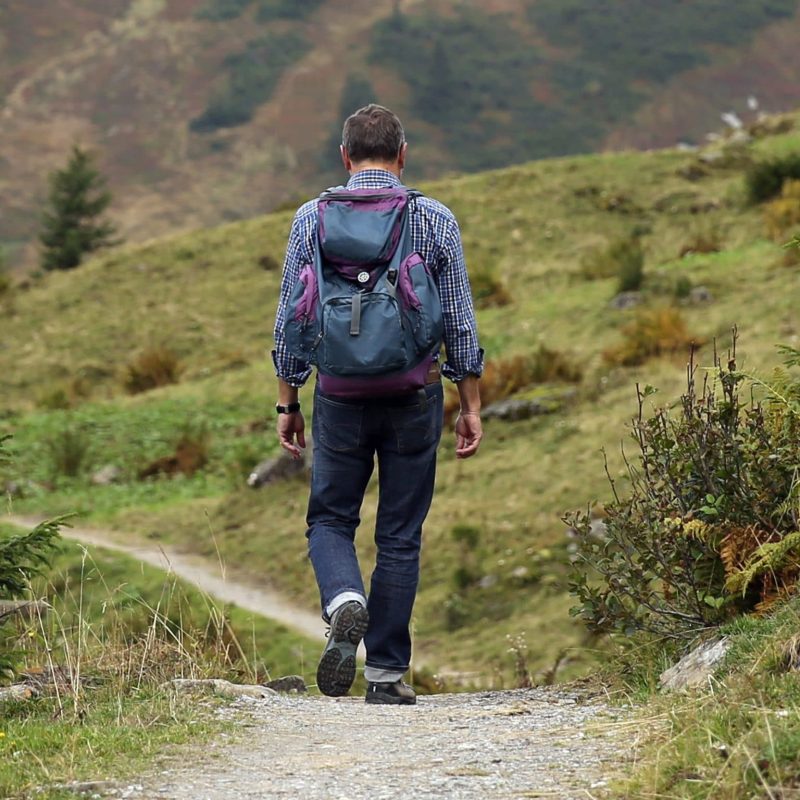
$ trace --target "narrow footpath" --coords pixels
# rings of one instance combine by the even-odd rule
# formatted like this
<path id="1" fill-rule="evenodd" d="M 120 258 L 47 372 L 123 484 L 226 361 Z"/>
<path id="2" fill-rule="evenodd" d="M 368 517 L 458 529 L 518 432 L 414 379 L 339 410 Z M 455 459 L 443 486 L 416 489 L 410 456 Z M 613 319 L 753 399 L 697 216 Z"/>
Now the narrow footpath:
<path id="1" fill-rule="evenodd" d="M 272 619 L 314 639 L 324 639 L 324 625 L 318 615 L 296 606 L 284 596 L 268 588 L 258 587 L 227 578 L 220 568 L 213 569 L 206 560 L 179 552 L 156 542 L 141 541 L 132 536 L 100 528 L 75 526 L 62 528 L 61 533 L 64 538 L 74 540 L 84 545 L 104 548 L 127 555 L 149 565 L 165 570 L 190 583 L 213 598 Z M 0 521 L 29 530 L 45 518 L 13 515 L 0 517 Z M 124 536 L 130 543 L 124 543 L 119 540 Z"/>
<path id="2" fill-rule="evenodd" d="M 425 798 L 431 800 L 496 800 L 511 798 L 557 798 L 561 800 L 589 800 L 603 796 L 612 778 L 619 777 L 635 755 L 640 724 L 623 709 L 613 709 L 598 701 L 583 702 L 575 694 L 555 688 L 423 696 L 414 707 L 366 706 L 362 698 L 337 698 L 274 695 L 262 700 L 241 699 L 217 713 L 243 727 L 233 742 L 220 739 L 205 747 L 201 757 L 185 753 L 173 762 L 164 762 L 154 774 L 119 792 L 126 798 L 169 798 L 173 800 L 259 800 L 282 798 L 313 800 L 391 800 Z"/>
<path id="3" fill-rule="evenodd" d="M 332 698 L 317 696 L 272 694 L 262 700 L 242 697 L 215 712 L 238 727 L 236 734 L 220 736 L 198 751 L 182 747 L 175 755 L 164 755 L 149 774 L 132 783 L 104 787 L 100 796 L 142 800 L 161 798 L 173 800 L 269 800 L 276 798 L 315 800 L 397 800 L 404 798 L 435 800 L 504 800 L 522 798 L 557 798 L 561 800 L 590 800 L 613 797 L 606 789 L 635 757 L 642 723 L 627 711 L 553 686 L 538 689 L 420 696 L 414 707 L 367 706 L 362 697 Z M 121 543 L 119 533 L 98 528 L 64 527 L 62 535 L 86 545 L 111 549 L 177 575 L 213 597 L 276 620 L 313 638 L 322 638 L 323 627 L 317 615 L 294 606 L 286 598 L 271 590 L 245 585 L 217 573 L 204 561 L 149 542 Z M 1 520 L 28 530 L 42 520 L 14 515 Z"/>

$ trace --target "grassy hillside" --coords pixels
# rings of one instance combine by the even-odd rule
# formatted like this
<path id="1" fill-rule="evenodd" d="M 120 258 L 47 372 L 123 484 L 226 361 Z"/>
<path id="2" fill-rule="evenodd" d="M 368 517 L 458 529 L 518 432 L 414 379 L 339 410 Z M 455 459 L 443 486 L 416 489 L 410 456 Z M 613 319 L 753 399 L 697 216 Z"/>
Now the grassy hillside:
<path id="1" fill-rule="evenodd" d="M 47 600 L 53 609 L 41 619 L 19 620 L 2 628 L 2 650 L 14 649 L 18 666 L 44 685 L 39 697 L 17 702 L 3 701 L 0 731 L 0 791 L 3 797 L 36 795 L 47 798 L 74 796 L 73 792 L 53 787 L 76 780 L 124 779 L 152 766 L 155 759 L 168 758 L 178 744 L 198 746 L 228 725 L 209 712 L 215 708 L 213 700 L 176 695 L 168 686 L 173 677 L 223 677 L 239 683 L 259 682 L 284 675 L 304 673 L 312 683 L 316 645 L 272 622 L 236 608 L 221 608 L 194 588 L 160 571 L 98 548 L 84 548 L 73 542 L 62 542 L 58 555 L 33 583 L 32 595 Z M 20 532 L 0 525 L 0 538 Z M 59 680 L 47 679 L 54 667 Z"/>
<path id="2" fill-rule="evenodd" d="M 774 344 L 798 337 L 796 301 L 798 274 L 776 242 L 766 237 L 762 208 L 746 204 L 743 173 L 745 163 L 800 150 L 800 136 L 789 121 L 778 127 L 784 132 L 728 149 L 720 167 L 702 165 L 695 154 L 673 151 L 589 156 L 545 161 L 422 186 L 454 209 L 462 226 L 470 273 L 482 297 L 479 327 L 488 358 L 514 376 L 509 358 L 528 359 L 543 346 L 582 377 L 575 394 L 554 414 L 516 422 L 490 421 L 480 457 L 456 463 L 451 434 L 442 443 L 437 497 L 426 529 L 421 590 L 416 613 L 417 651 L 434 671 L 468 673 L 463 679 L 514 683 L 522 655 L 530 671 L 545 669 L 567 653 L 566 675 L 587 669 L 592 657 L 582 628 L 568 619 L 563 576 L 570 543 L 560 518 L 566 511 L 609 496 L 600 449 L 607 449 L 612 476 L 620 472 L 619 442 L 635 409 L 634 382 L 658 386 L 655 402 L 671 405 L 680 393 L 687 347 L 669 344 L 677 337 L 705 342 L 698 361 L 710 364 L 712 340 L 725 349 L 734 322 L 740 329 L 740 367 L 757 372 L 775 365 Z M 284 213 L 110 252 L 69 274 L 54 274 L 10 295 L 0 357 L 1 427 L 15 434 L 16 479 L 28 479 L 16 510 L 78 510 L 90 517 L 142 535 L 166 539 L 215 558 L 217 546 L 230 567 L 253 580 L 270 582 L 310 609 L 317 603 L 303 536 L 305 488 L 302 482 L 274 485 L 257 492 L 242 488 L 243 476 L 255 460 L 276 451 L 270 411 L 275 391 L 268 357 L 282 254 L 291 214 Z M 123 392 L 121 373 L 142 349 L 163 344 L 177 354 L 184 369 L 179 383 L 130 397 Z M 607 245 L 620 240 L 644 251 L 644 281 L 639 309 L 619 311 L 609 305 L 621 281 Z M 137 480 L 137 474 L 156 458 L 169 455 L 186 432 L 204 446 L 208 464 L 190 477 Z M 616 365 L 625 327 L 643 319 L 642 314 L 656 314 L 655 339 L 674 352 L 629 368 Z M 359 549 L 368 559 L 376 493 L 372 485 L 365 505 Z M 89 484 L 91 471 L 110 462 L 123 470 L 120 484 L 104 487 Z M 521 394 L 561 395 L 575 386 L 531 381 L 520 387 Z M 692 287 L 705 287 L 706 300 L 688 297 Z M 65 471 L 65 452 L 81 456 Z M 309 389 L 300 398 L 310 407 Z"/>
<path id="3" fill-rule="evenodd" d="M 133 0 L 49 0 L 37 3 L 9 0 L 0 9 L 0 101 L 4 122 L 0 153 L 0 243 L 15 264 L 35 264 L 33 244 L 49 171 L 63 165 L 74 142 L 96 151 L 115 198 L 114 212 L 122 233 L 134 242 L 179 229 L 251 217 L 327 184 L 338 167 L 337 147 L 343 116 L 365 101 L 377 100 L 398 109 L 407 125 L 416 174 L 430 177 L 621 145 L 664 146 L 681 139 L 700 140 L 727 108 L 745 113 L 745 98 L 754 93 L 766 110 L 783 110 L 800 102 L 795 77 L 800 60 L 795 44 L 800 23 L 797 0 L 740 0 L 735 9 L 716 0 L 662 2 L 657 10 L 641 0 L 546 2 L 539 0 L 443 0 L 433 5 L 414 0 L 312 0 Z M 400 58 L 412 46 L 415 58 Z"/>

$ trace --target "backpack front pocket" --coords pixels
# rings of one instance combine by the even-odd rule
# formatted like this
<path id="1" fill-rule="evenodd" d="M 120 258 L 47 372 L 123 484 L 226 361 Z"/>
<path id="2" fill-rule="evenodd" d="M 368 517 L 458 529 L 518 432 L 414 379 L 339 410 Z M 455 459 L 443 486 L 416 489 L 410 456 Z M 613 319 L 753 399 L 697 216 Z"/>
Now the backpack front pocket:
<path id="1" fill-rule="evenodd" d="M 336 375 L 379 375 L 407 368 L 414 358 L 406 346 L 403 332 L 399 307 L 395 299 L 383 293 L 360 293 L 332 298 L 323 305 L 322 335 L 317 354 L 317 363 L 321 371 Z"/>

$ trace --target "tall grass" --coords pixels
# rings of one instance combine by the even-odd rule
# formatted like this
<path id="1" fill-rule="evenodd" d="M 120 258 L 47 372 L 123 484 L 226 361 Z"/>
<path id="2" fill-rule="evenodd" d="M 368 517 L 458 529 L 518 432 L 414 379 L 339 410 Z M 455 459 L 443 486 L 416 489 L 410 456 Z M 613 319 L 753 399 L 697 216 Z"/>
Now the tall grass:
<path id="1" fill-rule="evenodd" d="M 206 735 L 220 727 L 190 699 L 175 693 L 170 684 L 173 678 L 222 677 L 237 683 L 259 683 L 282 674 L 304 672 L 304 641 L 277 624 L 220 606 L 172 576 L 136 564 L 129 559 L 68 545 L 48 575 L 32 581 L 29 596 L 47 599 L 52 609 L 16 621 L 8 644 L 18 652 L 18 676 L 36 695 L 33 699 L 5 704 L 0 741 L 0 797 L 86 777 L 120 777 L 143 768 L 164 745 Z"/>

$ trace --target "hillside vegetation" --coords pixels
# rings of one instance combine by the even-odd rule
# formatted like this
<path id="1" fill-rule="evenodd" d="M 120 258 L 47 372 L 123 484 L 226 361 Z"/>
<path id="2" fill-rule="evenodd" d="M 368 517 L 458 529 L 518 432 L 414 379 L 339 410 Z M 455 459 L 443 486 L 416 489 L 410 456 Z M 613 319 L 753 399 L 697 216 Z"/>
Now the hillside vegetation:
<path id="1" fill-rule="evenodd" d="M 173 678 L 227 678 L 238 683 L 253 683 L 311 670 L 316 646 L 279 625 L 234 608 L 224 608 L 175 577 L 110 552 L 62 541 L 57 554 L 32 582 L 30 596 L 48 601 L 51 609 L 42 615 L 20 616 L 5 625 L 0 634 L 0 655 L 11 655 L 18 670 L 16 683 L 25 682 L 34 692 L 32 699 L 2 700 L 0 731 L 0 791 L 4 797 L 62 798 L 76 794 L 63 786 L 77 780 L 120 779 L 153 768 L 153 763 L 170 755 L 176 745 L 199 745 L 229 726 L 211 713 L 219 703 L 212 698 L 188 697 L 171 689 Z M 0 542 L 19 531 L 0 525 Z"/>
<path id="2" fill-rule="evenodd" d="M 796 0 L 742 0 L 733 6 L 714 0 L 661 2 L 657 9 L 642 0 L 620 2 L 513 0 L 420 2 L 416 0 L 315 0 L 301 3 L 284 0 L 112 0 L 49 0 L 37 3 L 11 0 L 0 7 L 0 103 L 4 122 L 0 153 L 0 243 L 14 264 L 35 264 L 35 236 L 47 172 L 62 166 L 73 143 L 97 151 L 115 197 L 115 220 L 128 241 L 141 241 L 177 230 L 252 217 L 329 183 L 336 174 L 342 118 L 367 99 L 380 101 L 400 111 L 409 132 L 415 170 L 427 178 L 614 146 L 666 146 L 681 140 L 700 140 L 726 110 L 746 111 L 746 97 L 754 93 L 766 110 L 780 110 L 797 105 L 798 34 L 800 17 Z"/>
<path id="3" fill-rule="evenodd" d="M 589 670 L 597 643 L 569 618 L 565 574 L 572 545 L 561 516 L 609 495 L 600 449 L 604 447 L 621 492 L 626 484 L 618 445 L 636 408 L 634 382 L 661 390 L 647 402 L 670 406 L 679 397 L 690 339 L 701 345 L 697 363 L 712 364 L 712 342 L 724 353 L 734 323 L 739 326 L 739 366 L 755 374 L 776 365 L 775 343 L 797 344 L 797 263 L 765 234 L 764 207 L 748 204 L 744 178 L 746 164 L 800 151 L 800 136 L 789 117 L 761 128 L 753 144 L 720 146 L 721 157 L 706 164 L 686 152 L 629 153 L 550 160 L 422 186 L 452 207 L 461 221 L 469 267 L 479 300 L 479 326 L 490 363 L 483 389 L 487 397 L 545 398 L 552 413 L 512 422 L 490 420 L 480 456 L 466 463 L 455 462 L 451 435 L 442 442 L 437 495 L 426 529 L 415 635 L 418 657 L 446 683 L 514 684 L 540 671 L 545 679 Z M 267 357 L 284 245 L 291 217 L 289 212 L 109 252 L 70 274 L 52 274 L 8 296 L 0 364 L 3 429 L 15 434 L 16 468 L 6 476 L 17 483 L 16 511 L 77 511 L 127 532 L 168 540 L 216 560 L 218 551 L 232 570 L 253 581 L 270 583 L 312 610 L 317 598 L 303 538 L 306 489 L 301 480 L 251 491 L 242 484 L 253 463 L 277 450 L 272 429 L 273 378 Z M 140 394 L 126 395 L 127 375 L 139 355 L 163 347 L 178 361 L 173 383 Z M 200 454 L 191 469 L 176 475 L 139 479 L 156 460 L 176 455 L 189 440 Z M 368 491 L 358 546 L 368 568 L 376 488 Z M 640 284 L 639 306 L 622 311 L 610 306 L 624 278 L 625 287 Z M 121 469 L 120 483 L 92 486 L 91 472 L 109 463 Z M 310 390 L 300 398 L 309 409 Z"/>

